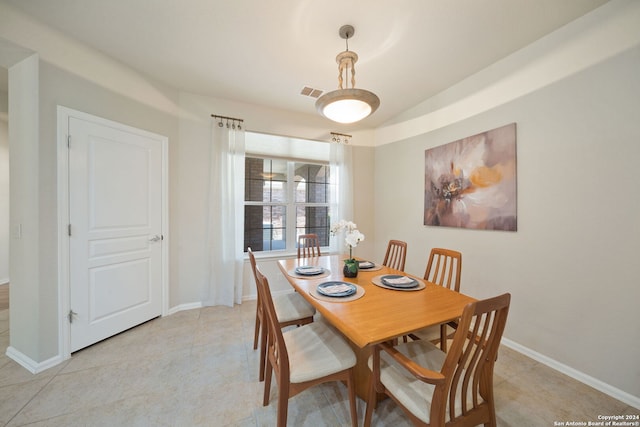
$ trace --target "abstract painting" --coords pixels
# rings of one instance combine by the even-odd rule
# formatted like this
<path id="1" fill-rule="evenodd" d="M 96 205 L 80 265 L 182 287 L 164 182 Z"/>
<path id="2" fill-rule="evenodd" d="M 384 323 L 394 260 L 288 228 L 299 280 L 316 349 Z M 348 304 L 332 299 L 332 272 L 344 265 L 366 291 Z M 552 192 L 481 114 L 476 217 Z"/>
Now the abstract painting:
<path id="1" fill-rule="evenodd" d="M 425 180 L 424 225 L 487 230 L 517 231 L 516 122 L 437 147 L 425 150 Z"/>

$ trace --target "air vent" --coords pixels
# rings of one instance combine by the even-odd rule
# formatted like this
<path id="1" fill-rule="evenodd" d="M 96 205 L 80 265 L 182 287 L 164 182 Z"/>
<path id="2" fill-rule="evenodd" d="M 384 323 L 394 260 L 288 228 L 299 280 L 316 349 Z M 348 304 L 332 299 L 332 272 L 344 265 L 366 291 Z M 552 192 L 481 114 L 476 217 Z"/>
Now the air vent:
<path id="1" fill-rule="evenodd" d="M 323 91 L 319 89 L 316 89 L 306 86 L 304 87 L 303 87 L 300 93 L 302 95 L 311 97 L 316 98 L 320 97 L 322 95 Z"/>

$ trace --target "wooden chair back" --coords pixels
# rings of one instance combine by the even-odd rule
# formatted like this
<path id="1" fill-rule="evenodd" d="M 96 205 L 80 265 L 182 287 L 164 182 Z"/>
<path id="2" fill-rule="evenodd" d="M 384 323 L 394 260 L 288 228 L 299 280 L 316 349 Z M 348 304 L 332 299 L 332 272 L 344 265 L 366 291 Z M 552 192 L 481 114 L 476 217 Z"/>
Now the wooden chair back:
<path id="1" fill-rule="evenodd" d="M 313 322 L 313 317 L 316 311 L 298 294 L 293 293 L 278 295 L 272 303 L 276 314 L 277 324 L 280 329 L 287 326 L 295 325 L 299 326 Z M 256 259 L 250 247 L 248 253 L 257 289 L 256 316 L 254 334 L 254 350 L 258 348 L 258 342 L 260 348 L 259 377 L 259 381 L 265 380 L 266 358 L 266 353 L 268 329 L 266 323 L 266 318 L 258 278 L 259 270 L 256 263 Z"/>
<path id="2" fill-rule="evenodd" d="M 258 331 L 260 327 L 260 323 L 262 320 L 262 310 L 260 294 L 261 293 L 257 292 L 256 315 L 256 327 L 254 341 L 254 349 L 258 348 L 257 347 L 257 341 Z M 252 251 L 251 247 L 247 247 L 247 251 L 254 279 L 256 286 L 256 290 L 258 287 L 257 270 L 257 266 L 255 256 Z"/>
<path id="3" fill-rule="evenodd" d="M 468 417 L 483 421 L 467 423 L 471 425 L 483 423 L 496 425 L 493 389 L 493 373 L 498 351 L 508 314 L 511 295 L 507 293 L 500 296 L 476 302 L 465 309 L 441 372 L 447 380 L 441 387 L 436 386 L 431 412 L 432 419 L 444 420 L 445 415 L 451 419 Z M 455 405 L 451 405 L 446 415 L 447 400 L 455 403 L 456 399 L 461 402 L 461 414 L 455 414 Z"/>
<path id="4" fill-rule="evenodd" d="M 384 392 L 393 398 L 404 410 L 415 425 L 434 426 L 454 425 L 459 426 L 475 426 L 480 424 L 496 426 L 496 420 L 493 389 L 493 372 L 502 335 L 505 327 L 510 304 L 509 293 L 470 304 L 465 307 L 450 349 L 439 372 L 420 366 L 387 342 L 374 347 L 372 365 L 373 369 L 373 390 Z M 409 411 L 380 381 L 380 350 L 390 353 L 395 361 L 414 374 L 417 379 L 434 385 L 433 393 L 430 397 L 425 396 L 425 404 L 429 404 L 429 425 Z M 364 426 L 370 425 L 372 411 L 375 404 L 375 393 L 371 392 L 369 398 Z M 418 342 L 403 345 L 423 345 Z"/>
<path id="5" fill-rule="evenodd" d="M 383 265 L 397 270 L 404 271 L 405 263 L 406 259 L 407 243 L 403 241 L 395 240 L 389 240 L 386 252 L 383 263 Z"/>
<path id="6" fill-rule="evenodd" d="M 461 267 L 461 262 L 462 254 L 457 251 L 440 248 L 433 248 L 430 254 L 425 274 L 424 279 L 428 281 L 458 292 L 460 291 Z"/>
<path id="7" fill-rule="evenodd" d="M 259 290 L 259 286 L 257 274 L 257 267 L 256 260 L 251 248 L 249 246 L 247 250 L 253 275 L 256 286 L 257 293 L 256 304 L 256 313 L 254 331 L 254 337 L 253 348 L 254 350 L 258 348 L 259 338 L 262 343 L 266 342 L 266 328 L 263 308 L 262 303 L 261 294 Z M 259 380 L 263 382 L 264 378 L 265 354 L 265 349 L 261 347 L 260 351 L 259 374 Z M 262 333 L 263 337 L 260 337 L 260 333 Z"/>
<path id="8" fill-rule="evenodd" d="M 312 233 L 310 234 L 303 234 L 299 236 L 298 235 L 297 254 L 298 258 L 316 257 L 321 255 L 320 250 L 320 245 L 319 238 L 317 234 Z"/>
<path id="9" fill-rule="evenodd" d="M 258 294 L 262 300 L 264 325 L 262 326 L 267 328 L 266 357 L 268 361 L 267 363 L 273 371 L 277 384 L 281 387 L 289 384 L 289 359 L 281 328 L 278 320 L 269 285 L 268 280 L 261 272 L 259 268 L 256 268 L 256 275 L 258 286 Z M 264 406 L 268 405 L 268 392 L 265 386 Z M 270 369 L 266 375 L 270 375 Z"/>
<path id="10" fill-rule="evenodd" d="M 247 251 L 250 262 L 251 267 L 255 283 L 257 288 L 257 282 L 256 271 L 257 265 L 255 257 L 250 246 L 249 248 L 248 246 Z"/>
<path id="11" fill-rule="evenodd" d="M 276 379 L 278 390 L 277 427 L 286 427 L 287 423 L 288 402 L 290 398 L 310 387 L 329 381 L 345 382 L 348 390 L 352 426 L 357 427 L 357 419 L 354 366 L 356 362 L 356 357 L 348 343 L 336 332 L 327 325 L 321 322 L 314 323 L 289 332 L 288 339 L 286 343 L 276 312 L 267 278 L 256 268 L 258 287 L 263 303 L 264 316 L 268 330 L 267 337 L 267 354 L 263 405 L 268 406 L 272 374 Z M 293 357 L 294 368 L 310 364 L 302 369 L 305 373 L 303 381 L 292 381 L 290 361 Z M 319 353 L 314 352 L 313 348 L 317 343 L 310 344 L 309 340 L 320 340 Z M 288 341 L 294 348 L 293 356 L 289 355 L 286 345 Z M 311 350 L 300 346 L 310 345 Z"/>

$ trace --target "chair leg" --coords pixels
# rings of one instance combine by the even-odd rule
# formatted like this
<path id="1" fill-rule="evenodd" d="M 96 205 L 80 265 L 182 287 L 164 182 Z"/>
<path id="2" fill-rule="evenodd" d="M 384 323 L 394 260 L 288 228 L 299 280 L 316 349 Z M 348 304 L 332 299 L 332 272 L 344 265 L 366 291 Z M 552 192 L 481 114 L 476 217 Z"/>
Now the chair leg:
<path id="1" fill-rule="evenodd" d="M 494 381 L 490 380 L 485 383 L 484 387 L 480 386 L 486 389 L 485 393 L 480 392 L 484 399 L 486 396 L 486 402 L 489 408 L 489 418 L 488 422 L 484 423 L 485 427 L 497 427 L 494 396 L 493 389 L 493 382 Z M 490 373 L 491 377 L 493 376 L 493 372 Z"/>
<path id="2" fill-rule="evenodd" d="M 253 348 L 255 351 L 258 347 L 258 339 L 260 331 L 260 319 L 258 311 L 258 306 L 256 309 L 256 316 L 254 332 L 254 337 Z"/>
<path id="3" fill-rule="evenodd" d="M 370 427 L 372 420 L 372 415 L 377 403 L 377 395 L 375 385 L 375 381 L 373 373 L 370 378 L 369 393 L 367 398 L 365 415 L 363 427 Z"/>
<path id="4" fill-rule="evenodd" d="M 263 406 L 267 406 L 269 403 L 270 391 L 271 387 L 272 367 L 270 361 L 267 359 L 266 363 L 263 369 L 265 373 L 264 384 Z"/>
<path id="5" fill-rule="evenodd" d="M 265 377 L 266 364 L 267 364 L 266 360 L 267 338 L 267 328 L 262 327 L 260 333 L 260 347 L 259 352 L 260 350 L 259 373 L 259 380 L 260 382 L 264 381 Z"/>
<path id="6" fill-rule="evenodd" d="M 357 412 L 356 402 L 355 387 L 355 373 L 354 368 L 350 368 L 347 383 L 349 398 L 351 417 L 352 427 L 358 427 Z"/>
<path id="7" fill-rule="evenodd" d="M 441 324 L 440 327 L 440 346 L 442 351 L 446 353 L 447 351 L 447 325 L 445 324 Z"/>
<path id="8" fill-rule="evenodd" d="M 284 384 L 279 384 L 279 390 L 277 410 L 277 427 L 286 427 L 287 423 L 288 411 L 288 402 L 289 398 L 288 389 L 288 385 Z"/>

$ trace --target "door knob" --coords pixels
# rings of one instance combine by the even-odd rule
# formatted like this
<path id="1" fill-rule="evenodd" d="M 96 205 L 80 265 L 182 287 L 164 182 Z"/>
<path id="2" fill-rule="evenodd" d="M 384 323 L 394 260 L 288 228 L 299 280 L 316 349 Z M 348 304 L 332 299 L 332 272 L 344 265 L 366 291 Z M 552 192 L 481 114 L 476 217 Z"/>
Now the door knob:
<path id="1" fill-rule="evenodd" d="M 156 235 L 148 240 L 151 242 L 156 242 L 161 240 L 164 238 L 160 235 Z"/>

